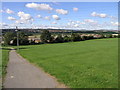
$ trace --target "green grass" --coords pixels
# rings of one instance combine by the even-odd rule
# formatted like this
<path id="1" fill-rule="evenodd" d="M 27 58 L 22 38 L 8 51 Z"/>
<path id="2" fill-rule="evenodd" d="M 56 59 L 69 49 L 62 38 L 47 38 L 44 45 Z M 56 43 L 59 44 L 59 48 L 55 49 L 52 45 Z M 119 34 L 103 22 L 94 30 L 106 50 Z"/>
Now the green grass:
<path id="1" fill-rule="evenodd" d="M 0 65 L 1 68 L 2 66 L 2 71 L 1 70 L 0 72 L 2 72 L 2 79 L 3 78 L 4 78 L 7 72 L 6 70 L 8 61 L 9 59 L 9 50 L 2 50 L 2 65 Z"/>
<path id="2" fill-rule="evenodd" d="M 118 86 L 118 40 L 117 38 L 113 38 L 111 39 L 103 39 L 91 40 L 79 42 L 71 42 L 67 43 L 51 44 L 35 45 L 25 46 L 21 46 L 21 48 L 19 52 L 23 57 L 27 59 L 31 62 L 43 68 L 45 71 L 54 76 L 58 79 L 58 81 L 63 83 L 67 86 L 73 88 L 117 88 Z"/>

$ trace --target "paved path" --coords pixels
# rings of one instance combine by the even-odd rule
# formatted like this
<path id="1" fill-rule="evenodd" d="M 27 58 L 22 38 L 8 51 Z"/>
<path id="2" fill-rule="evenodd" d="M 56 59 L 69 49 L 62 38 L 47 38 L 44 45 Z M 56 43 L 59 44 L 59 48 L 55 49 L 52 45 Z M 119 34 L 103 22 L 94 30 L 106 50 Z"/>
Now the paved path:
<path id="1" fill-rule="evenodd" d="M 9 57 L 9 61 L 7 70 L 7 74 L 3 85 L 5 88 L 64 88 L 65 86 L 61 84 L 59 84 L 56 80 L 56 79 L 51 76 L 47 74 L 37 67 L 31 64 L 20 56 L 20 55 L 17 54 L 15 50 L 11 50 L 10 53 Z"/>

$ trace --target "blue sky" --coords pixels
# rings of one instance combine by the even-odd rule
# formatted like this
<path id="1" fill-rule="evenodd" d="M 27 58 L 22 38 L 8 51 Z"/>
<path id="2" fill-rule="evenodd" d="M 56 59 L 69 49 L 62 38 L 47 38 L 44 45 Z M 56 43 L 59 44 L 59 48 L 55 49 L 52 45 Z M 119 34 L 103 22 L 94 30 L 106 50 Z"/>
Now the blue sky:
<path id="1" fill-rule="evenodd" d="M 38 28 L 59 28 L 78 29 L 117 29 L 118 25 L 118 18 L 117 20 L 118 14 L 118 3 L 116 2 L 37 2 L 15 2 L 3 2 L 2 5 L 1 13 L 2 13 L 2 22 L 3 27 L 15 27 L 16 25 L 20 27 L 26 27 L 33 28 L 31 27 Z M 49 20 L 44 17 L 48 16 L 50 20 Z M 42 17 L 37 17 L 37 15 L 39 15 Z M 58 9 L 58 13 L 57 11 Z"/>

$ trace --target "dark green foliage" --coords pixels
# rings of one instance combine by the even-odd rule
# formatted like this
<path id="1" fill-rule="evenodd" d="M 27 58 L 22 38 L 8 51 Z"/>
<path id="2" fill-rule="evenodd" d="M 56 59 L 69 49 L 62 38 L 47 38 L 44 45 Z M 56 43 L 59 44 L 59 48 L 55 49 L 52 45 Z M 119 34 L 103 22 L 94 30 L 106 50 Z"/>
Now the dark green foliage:
<path id="1" fill-rule="evenodd" d="M 93 36 L 83 36 L 84 40 L 88 40 L 95 39 Z"/>
<path id="2" fill-rule="evenodd" d="M 89 39 L 94 39 L 94 37 L 93 36 L 89 36 Z"/>
<path id="3" fill-rule="evenodd" d="M 23 32 L 19 32 L 19 44 L 22 45 L 28 45 L 29 43 L 28 36 Z M 17 43 L 17 37 L 14 37 L 13 41 L 13 45 L 16 45 Z"/>
<path id="4" fill-rule="evenodd" d="M 66 35 L 65 37 L 64 35 L 64 42 L 68 42 L 71 41 L 71 38 Z"/>
<path id="5" fill-rule="evenodd" d="M 118 35 L 118 38 L 120 38 L 120 35 Z"/>
<path id="6" fill-rule="evenodd" d="M 36 44 L 35 43 L 35 40 L 30 40 L 29 44 L 30 43 L 32 45 Z"/>
<path id="7" fill-rule="evenodd" d="M 108 37 L 108 38 L 112 38 L 112 37 L 111 33 Z"/>
<path id="8" fill-rule="evenodd" d="M 89 37 L 87 36 L 83 36 L 85 40 L 89 40 Z"/>
<path id="9" fill-rule="evenodd" d="M 5 45 L 10 45 L 10 42 L 14 37 L 15 36 L 13 32 L 6 32 L 4 36 L 4 40 L 5 44 L 4 42 Z"/>
<path id="10" fill-rule="evenodd" d="M 113 38 L 111 34 L 107 34 L 106 37 L 107 38 Z"/>
<path id="11" fill-rule="evenodd" d="M 64 40 L 62 36 L 62 35 L 59 34 L 55 40 L 54 42 L 56 43 L 60 43 L 64 42 Z"/>
<path id="12" fill-rule="evenodd" d="M 80 35 L 78 34 L 72 34 L 71 37 L 71 41 L 81 41 L 82 39 Z"/>
<path id="13" fill-rule="evenodd" d="M 50 43 L 53 43 L 54 41 L 54 36 L 51 36 L 50 39 Z"/>
<path id="14" fill-rule="evenodd" d="M 40 39 L 41 37 L 41 41 L 44 43 L 46 43 L 50 42 L 51 38 L 51 34 L 48 30 L 44 30 L 41 34 Z"/>
<path id="15" fill-rule="evenodd" d="M 101 38 L 106 38 L 104 34 L 101 34 Z"/>

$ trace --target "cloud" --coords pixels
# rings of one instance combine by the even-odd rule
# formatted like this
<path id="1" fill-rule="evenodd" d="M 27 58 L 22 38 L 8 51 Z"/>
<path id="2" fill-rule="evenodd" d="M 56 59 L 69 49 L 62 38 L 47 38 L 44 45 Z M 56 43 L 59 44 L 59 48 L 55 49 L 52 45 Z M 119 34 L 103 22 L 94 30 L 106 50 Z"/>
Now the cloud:
<path id="1" fill-rule="evenodd" d="M 78 8 L 73 8 L 73 11 L 78 11 Z"/>
<path id="2" fill-rule="evenodd" d="M 3 13 L 5 11 L 1 10 L 0 9 L 0 13 Z"/>
<path id="3" fill-rule="evenodd" d="M 16 20 L 15 23 L 18 24 L 23 24 L 26 23 L 20 20 Z"/>
<path id="4" fill-rule="evenodd" d="M 31 15 L 20 11 L 19 13 L 18 11 L 18 15 L 20 18 L 20 20 L 17 20 L 16 23 L 21 23 L 19 24 L 26 23 L 30 23 L 35 20 L 33 18 Z"/>
<path id="5" fill-rule="evenodd" d="M 31 15 L 20 11 L 19 13 L 18 11 L 18 16 L 19 16 L 21 20 L 32 20 L 32 16 Z"/>
<path id="6" fill-rule="evenodd" d="M 53 19 L 58 20 L 60 20 L 60 17 L 57 15 L 52 15 Z"/>
<path id="7" fill-rule="evenodd" d="M 63 14 L 64 15 L 68 14 L 68 11 L 63 9 L 56 9 L 56 12 L 59 14 Z"/>
<path id="8" fill-rule="evenodd" d="M 99 17 L 103 18 L 107 17 L 107 14 L 99 14 Z"/>
<path id="9" fill-rule="evenodd" d="M 120 23 L 116 22 L 112 22 L 110 23 L 114 26 L 120 26 Z"/>
<path id="10" fill-rule="evenodd" d="M 42 18 L 42 16 L 41 15 L 37 15 L 38 18 Z"/>
<path id="11" fill-rule="evenodd" d="M 52 24 L 56 24 L 58 23 L 54 21 L 53 23 L 52 21 Z"/>
<path id="12" fill-rule="evenodd" d="M 46 21 L 47 20 L 50 20 L 50 16 L 45 16 Z"/>
<path id="13" fill-rule="evenodd" d="M 84 21 L 88 23 L 97 23 L 97 21 L 90 19 L 85 19 Z"/>
<path id="14" fill-rule="evenodd" d="M 92 12 L 91 15 L 93 16 L 97 16 L 99 15 L 95 12 Z"/>
<path id="15" fill-rule="evenodd" d="M 118 20 L 118 17 L 113 16 L 109 16 L 109 18 L 111 18 L 113 20 Z"/>
<path id="16" fill-rule="evenodd" d="M 41 4 L 33 3 L 29 3 L 25 5 L 26 7 L 31 8 L 38 10 L 53 10 L 53 8 L 49 6 L 51 5 L 47 4 L 43 4 L 45 3 Z"/>
<path id="17" fill-rule="evenodd" d="M 75 24 L 74 27 L 79 27 L 79 25 L 77 24 Z"/>
<path id="18" fill-rule="evenodd" d="M 9 9 L 6 9 L 6 13 L 11 14 L 12 14 L 14 13 L 15 12 Z"/>
<path id="19" fill-rule="evenodd" d="M 72 24 L 69 22 L 66 24 L 69 26 Z"/>
<path id="20" fill-rule="evenodd" d="M 96 17 L 105 18 L 109 15 L 102 13 L 100 13 L 92 12 L 91 15 L 92 16 Z"/>
<path id="21" fill-rule="evenodd" d="M 17 20 L 13 17 L 10 17 L 9 15 L 8 20 Z"/>
<path id="22" fill-rule="evenodd" d="M 4 27 L 9 25 L 5 23 L 0 23 L 0 27 Z"/>

